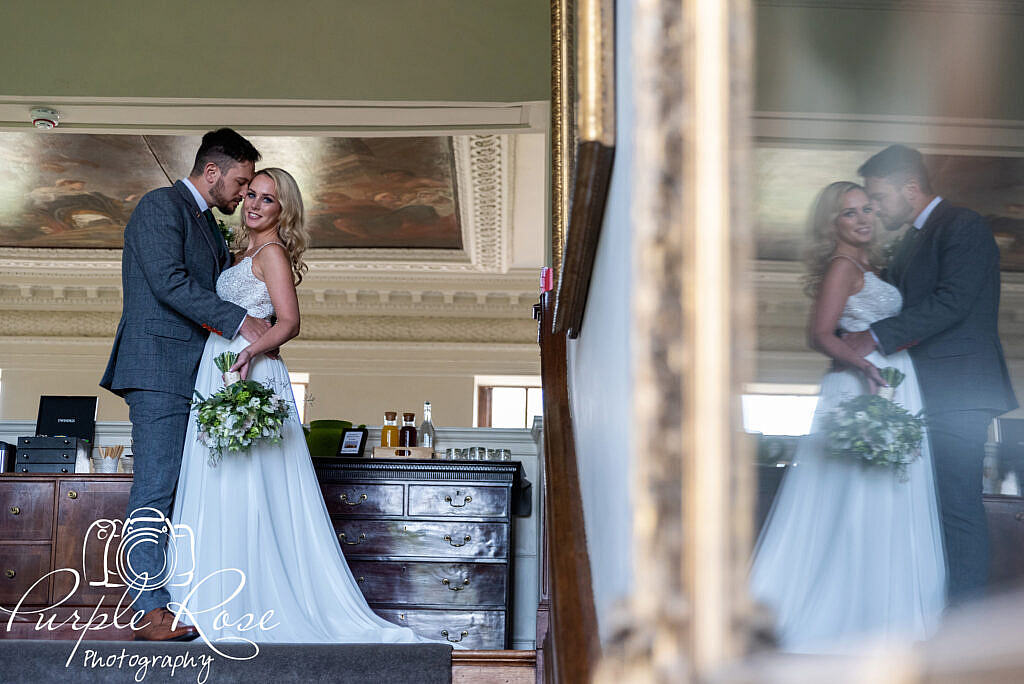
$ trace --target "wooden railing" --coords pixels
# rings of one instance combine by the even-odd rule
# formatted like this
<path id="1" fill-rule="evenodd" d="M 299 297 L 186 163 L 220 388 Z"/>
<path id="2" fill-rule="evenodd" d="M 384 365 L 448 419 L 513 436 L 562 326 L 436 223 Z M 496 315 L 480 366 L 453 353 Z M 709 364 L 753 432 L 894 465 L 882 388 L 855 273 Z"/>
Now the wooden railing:
<path id="1" fill-rule="evenodd" d="M 543 389 L 545 483 L 541 508 L 543 512 L 544 558 L 541 581 L 541 602 L 538 609 L 537 666 L 537 682 L 586 682 L 590 680 L 601 655 L 585 530 L 567 378 L 566 334 L 553 332 L 553 292 L 542 293 L 538 315 Z"/>

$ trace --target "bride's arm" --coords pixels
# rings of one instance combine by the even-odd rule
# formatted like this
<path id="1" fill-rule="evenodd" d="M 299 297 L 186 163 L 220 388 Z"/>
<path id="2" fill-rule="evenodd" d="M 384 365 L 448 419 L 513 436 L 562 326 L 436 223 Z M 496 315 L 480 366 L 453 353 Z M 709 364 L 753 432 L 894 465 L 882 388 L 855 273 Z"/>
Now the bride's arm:
<path id="1" fill-rule="evenodd" d="M 276 322 L 265 334 L 240 352 L 239 356 L 231 370 L 240 370 L 243 380 L 248 374 L 248 363 L 257 355 L 278 348 L 300 333 L 300 319 L 297 298 L 290 261 L 284 248 L 278 245 L 270 245 L 260 251 L 253 260 L 253 273 L 266 284 L 276 316 Z"/>
<path id="2" fill-rule="evenodd" d="M 858 290 L 863 277 L 855 265 L 846 259 L 836 259 L 830 266 L 823 279 L 819 288 L 817 297 L 813 305 L 808 330 L 809 343 L 812 348 L 827 355 L 841 364 L 855 368 L 864 373 L 868 380 L 872 392 L 886 384 L 875 366 L 859 355 L 836 335 L 839 319 L 849 296 Z"/>

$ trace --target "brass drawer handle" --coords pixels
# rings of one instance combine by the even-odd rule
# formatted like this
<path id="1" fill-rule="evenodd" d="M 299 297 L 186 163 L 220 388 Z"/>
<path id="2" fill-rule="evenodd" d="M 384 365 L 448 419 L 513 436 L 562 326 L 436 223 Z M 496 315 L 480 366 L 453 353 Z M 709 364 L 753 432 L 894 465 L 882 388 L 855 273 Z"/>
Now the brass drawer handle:
<path id="1" fill-rule="evenodd" d="M 72 499 L 76 499 L 78 498 L 78 494 L 76 491 L 72 490 L 67 493 L 68 498 Z"/>
<path id="2" fill-rule="evenodd" d="M 341 502 L 347 505 L 352 506 L 356 506 L 360 505 L 368 499 L 367 494 L 364 493 L 359 496 L 359 500 L 353 503 L 348 500 L 348 494 L 341 494 L 340 497 Z"/>
<path id="3" fill-rule="evenodd" d="M 20 507 L 16 506 L 11 506 L 9 510 L 11 514 L 16 516 L 20 514 L 22 512 L 21 511 Z"/>
<path id="4" fill-rule="evenodd" d="M 14 579 L 16 575 L 16 571 L 13 569 L 9 569 L 5 571 L 5 576 L 9 579 Z"/>
<path id="5" fill-rule="evenodd" d="M 467 543 L 471 541 L 471 537 L 467 534 L 464 538 L 464 541 L 461 543 L 454 543 L 450 535 L 445 535 L 443 538 L 444 541 L 448 542 L 451 546 L 456 548 L 464 546 Z"/>
<path id="6" fill-rule="evenodd" d="M 462 630 L 458 639 L 454 639 L 450 638 L 448 630 L 442 630 L 441 635 L 448 641 L 454 643 L 458 643 L 462 641 L 468 635 L 468 631 Z"/>
<path id="7" fill-rule="evenodd" d="M 464 589 L 470 582 L 469 578 L 465 578 L 462 585 L 452 585 L 449 579 L 445 578 L 440 581 L 444 585 L 451 591 L 460 591 Z"/>
<path id="8" fill-rule="evenodd" d="M 1023 521 L 1024 521 L 1024 512 L 1019 512 L 1015 514 L 1015 518 L 1018 522 Z"/>
<path id="9" fill-rule="evenodd" d="M 445 501 L 452 507 L 457 507 L 455 508 L 463 507 L 472 501 L 472 497 L 468 495 L 464 497 L 464 502 L 461 504 L 454 504 L 451 496 L 446 496 Z"/>
<path id="10" fill-rule="evenodd" d="M 365 533 L 361 533 L 356 541 L 352 542 L 347 541 L 346 533 L 339 533 L 338 537 L 340 542 L 347 545 L 358 545 L 367 538 L 366 537 Z"/>

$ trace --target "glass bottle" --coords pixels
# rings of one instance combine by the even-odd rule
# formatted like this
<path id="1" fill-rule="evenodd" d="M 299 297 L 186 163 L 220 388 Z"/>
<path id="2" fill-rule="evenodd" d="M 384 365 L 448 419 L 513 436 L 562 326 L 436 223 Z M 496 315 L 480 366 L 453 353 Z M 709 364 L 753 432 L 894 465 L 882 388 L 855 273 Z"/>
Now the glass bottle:
<path id="1" fill-rule="evenodd" d="M 399 445 L 405 447 L 417 447 L 417 431 L 415 425 L 415 414 L 411 412 L 404 412 L 403 419 L 399 437 Z"/>
<path id="2" fill-rule="evenodd" d="M 420 445 L 424 447 L 430 447 L 437 451 L 434 426 L 432 422 L 432 409 L 430 401 L 424 402 L 423 413 L 424 419 L 419 429 Z"/>
<path id="3" fill-rule="evenodd" d="M 399 430 L 396 418 L 397 412 L 388 410 L 385 414 L 385 419 L 381 431 L 381 446 L 386 447 L 395 447 L 399 446 Z"/>

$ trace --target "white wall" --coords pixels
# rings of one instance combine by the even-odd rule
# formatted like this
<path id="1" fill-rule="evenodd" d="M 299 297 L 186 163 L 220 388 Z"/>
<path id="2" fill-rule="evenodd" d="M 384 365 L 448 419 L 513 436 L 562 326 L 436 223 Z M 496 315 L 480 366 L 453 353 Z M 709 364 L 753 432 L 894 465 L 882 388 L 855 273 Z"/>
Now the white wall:
<path id="1" fill-rule="evenodd" d="M 631 525 L 630 487 L 632 478 L 628 445 L 633 441 L 630 429 L 632 416 L 629 335 L 631 275 L 630 219 L 633 111 L 632 99 L 630 4 L 618 3 L 616 10 L 616 89 L 617 145 L 609 196 L 580 338 L 568 345 L 569 381 L 586 530 L 598 622 L 602 642 L 609 640 L 612 622 L 609 618 L 617 602 L 628 595 L 631 584 Z"/>

